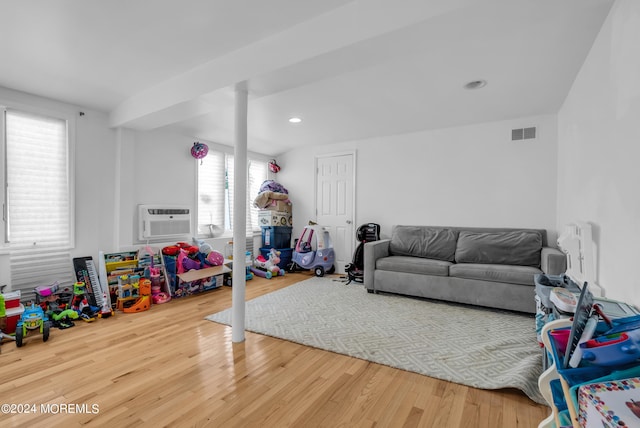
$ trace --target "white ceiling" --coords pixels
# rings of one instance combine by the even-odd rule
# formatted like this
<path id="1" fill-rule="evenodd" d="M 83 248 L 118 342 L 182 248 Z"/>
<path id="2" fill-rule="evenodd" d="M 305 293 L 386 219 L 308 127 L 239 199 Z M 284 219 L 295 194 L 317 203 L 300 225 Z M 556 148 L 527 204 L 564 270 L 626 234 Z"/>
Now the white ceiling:
<path id="1" fill-rule="evenodd" d="M 270 155 L 300 147 L 557 112 L 562 103 L 614 0 L 183 0 L 34 0 L 28 1 L 0 0 L 0 86 L 11 88 L 107 112 L 112 125 L 144 130 L 168 127 L 196 139 L 234 145 L 234 85 L 246 80 L 249 91 L 249 150 Z M 485 78 L 488 86 L 474 91 L 462 89 L 465 82 Z M 295 126 L 286 120 L 295 114 L 304 120 Z"/>

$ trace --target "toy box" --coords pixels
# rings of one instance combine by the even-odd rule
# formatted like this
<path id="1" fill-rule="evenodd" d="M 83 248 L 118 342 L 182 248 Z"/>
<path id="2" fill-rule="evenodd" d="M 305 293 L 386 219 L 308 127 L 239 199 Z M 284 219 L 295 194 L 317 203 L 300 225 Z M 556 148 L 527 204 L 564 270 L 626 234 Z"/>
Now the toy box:
<path id="1" fill-rule="evenodd" d="M 6 317 L 7 317 L 5 330 L 3 332 L 7 334 L 14 334 L 16 330 L 17 323 L 24 311 L 24 307 L 21 303 L 17 307 L 7 308 L 6 311 Z"/>
<path id="2" fill-rule="evenodd" d="M 20 289 L 16 291 L 8 292 L 3 294 L 5 302 L 5 308 L 8 310 L 12 308 L 18 308 L 20 305 L 21 294 Z"/>
<path id="3" fill-rule="evenodd" d="M 179 274 L 177 274 L 177 279 L 175 289 L 172 290 L 172 297 L 181 297 L 220 287 L 223 283 L 224 274 L 232 271 L 226 266 L 222 265 L 198 270 L 193 270 Z"/>
<path id="4" fill-rule="evenodd" d="M 271 200 L 271 204 L 261 209 L 265 210 L 275 211 L 287 213 L 292 213 L 292 205 L 282 200 Z"/>
<path id="5" fill-rule="evenodd" d="M 258 224 L 261 226 L 293 226 L 292 214 L 290 212 L 286 212 L 267 210 L 262 210 L 258 212 Z"/>

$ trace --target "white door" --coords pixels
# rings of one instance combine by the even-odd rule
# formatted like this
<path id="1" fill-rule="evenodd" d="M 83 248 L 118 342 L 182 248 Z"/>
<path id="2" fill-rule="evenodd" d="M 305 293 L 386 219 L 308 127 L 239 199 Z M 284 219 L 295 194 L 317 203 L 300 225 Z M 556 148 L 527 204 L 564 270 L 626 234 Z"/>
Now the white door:
<path id="1" fill-rule="evenodd" d="M 317 174 L 316 181 L 317 185 L 316 194 L 317 223 L 329 229 L 335 252 L 335 267 L 337 273 L 345 273 L 345 265 L 351 262 L 354 249 L 355 234 L 353 222 L 354 218 L 354 187 L 355 182 L 354 173 L 354 153 L 319 157 L 316 158 Z"/>

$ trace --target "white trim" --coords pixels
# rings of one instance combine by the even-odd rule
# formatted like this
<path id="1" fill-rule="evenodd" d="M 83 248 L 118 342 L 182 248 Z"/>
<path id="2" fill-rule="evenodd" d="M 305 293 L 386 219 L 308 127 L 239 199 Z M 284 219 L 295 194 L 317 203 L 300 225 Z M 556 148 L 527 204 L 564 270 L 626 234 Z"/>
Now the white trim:
<path id="1" fill-rule="evenodd" d="M 8 232 L 8 225 L 6 221 L 7 214 L 6 199 L 7 166 L 6 161 L 6 130 L 5 126 L 6 114 L 6 108 L 4 105 L 0 105 L 0 164 L 3 172 L 0 176 L 0 206 L 1 204 L 0 221 L 2 222 L 2 226 L 0 230 L 0 254 L 9 254 L 8 245 L 6 239 Z"/>
<path id="2" fill-rule="evenodd" d="M 114 180 L 114 201 L 112 209 L 113 209 L 113 223 L 114 230 L 113 239 L 113 248 L 120 248 L 121 238 L 120 239 L 121 209 L 121 203 L 122 193 L 121 189 L 122 181 L 121 175 L 122 169 L 122 157 L 123 133 L 123 127 L 119 127 L 115 129 L 116 133 L 115 143 L 115 160 L 114 171 L 115 175 Z"/>
<path id="3" fill-rule="evenodd" d="M 74 114 L 67 119 L 67 139 L 68 161 L 69 163 L 68 168 L 69 180 L 68 178 L 70 207 L 69 219 L 70 223 L 70 247 L 75 248 L 76 244 L 75 237 L 76 221 L 75 217 L 76 209 L 76 183 L 75 179 L 76 163 L 76 143 L 77 119 L 78 112 L 74 112 Z"/>

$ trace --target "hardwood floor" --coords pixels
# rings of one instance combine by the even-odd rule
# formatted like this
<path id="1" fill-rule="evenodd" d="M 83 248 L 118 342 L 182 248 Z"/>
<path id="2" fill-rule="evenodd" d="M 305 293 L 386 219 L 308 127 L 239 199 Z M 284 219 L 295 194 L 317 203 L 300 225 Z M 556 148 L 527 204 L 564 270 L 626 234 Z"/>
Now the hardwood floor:
<path id="1" fill-rule="evenodd" d="M 123 314 L 89 323 L 77 322 L 75 327 L 64 330 L 52 329 L 50 339 L 43 343 L 40 336 L 29 336 L 21 349 L 11 342 L 2 344 L 0 356 L 0 402 L 18 405 L 13 410 L 23 410 L 22 414 L 0 413 L 0 426 L 72 426 L 281 427 L 510 427 L 534 427 L 549 414 L 549 408 L 531 402 L 522 392 L 509 390 L 491 391 L 480 390 L 248 332 L 244 343 L 232 344 L 230 327 L 204 320 L 205 316 L 231 307 L 231 288 L 223 287 L 202 294 L 174 300 L 143 313 Z M 269 280 L 257 278 L 247 282 L 247 300 L 310 277 L 310 273 L 296 273 Z M 17 407 L 28 404 L 27 410 Z"/>

